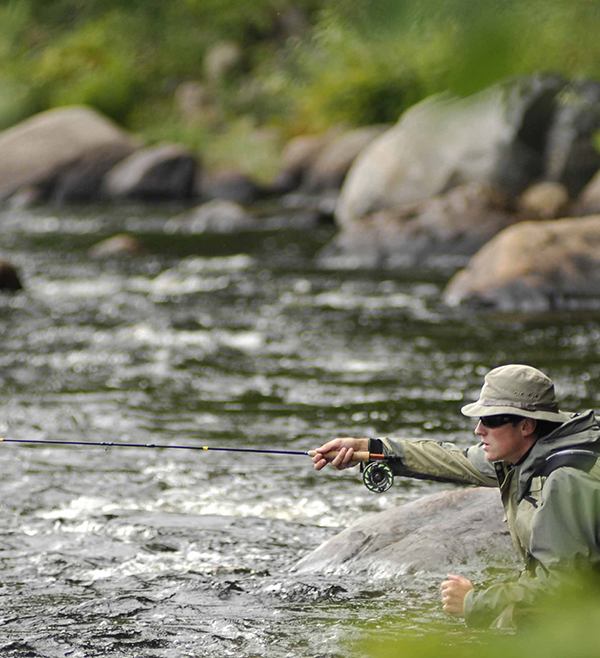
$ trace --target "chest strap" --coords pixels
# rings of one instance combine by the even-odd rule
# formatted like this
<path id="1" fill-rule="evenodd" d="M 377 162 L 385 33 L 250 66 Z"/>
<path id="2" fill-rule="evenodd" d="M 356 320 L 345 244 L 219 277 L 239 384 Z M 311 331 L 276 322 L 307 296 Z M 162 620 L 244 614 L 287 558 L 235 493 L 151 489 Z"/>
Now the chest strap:
<path id="1" fill-rule="evenodd" d="M 548 477 L 552 472 L 558 468 L 566 466 L 573 467 L 586 472 L 590 472 L 600 455 L 596 452 L 582 449 L 566 449 L 554 453 L 549 456 L 546 461 L 537 474 L 543 477 Z"/>

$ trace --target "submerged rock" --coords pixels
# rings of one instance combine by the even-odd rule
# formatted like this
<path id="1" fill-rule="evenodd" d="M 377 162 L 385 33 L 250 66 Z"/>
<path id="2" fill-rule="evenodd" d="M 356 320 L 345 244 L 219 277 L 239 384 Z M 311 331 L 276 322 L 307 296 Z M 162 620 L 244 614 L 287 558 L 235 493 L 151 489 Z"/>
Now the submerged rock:
<path id="1" fill-rule="evenodd" d="M 393 578 L 421 571 L 445 573 L 449 570 L 464 572 L 467 576 L 491 566 L 502 567 L 513 566 L 518 563 L 518 557 L 503 518 L 503 512 L 498 489 L 493 488 L 462 488 L 429 495 L 396 508 L 365 517 L 325 543 L 299 561 L 293 568 L 295 572 L 343 575 L 348 574 L 363 574 L 370 577 Z"/>
<path id="2" fill-rule="evenodd" d="M 231 232 L 236 230 L 253 229 L 260 222 L 240 205 L 232 201 L 220 200 L 212 200 L 170 219 L 164 228 L 169 232 L 176 232 L 180 231 L 193 233 L 212 232 Z"/>
<path id="3" fill-rule="evenodd" d="M 453 305 L 465 303 L 493 306 L 503 310 L 542 311 L 576 305 L 583 306 L 598 305 L 600 297 L 600 214 L 590 217 L 531 222 L 522 222 L 503 231 L 474 255 L 467 267 L 456 274 L 449 283 L 444 293 L 445 302 Z"/>
<path id="4" fill-rule="evenodd" d="M 102 241 L 91 248 L 88 253 L 91 258 L 98 259 L 122 257 L 142 256 L 146 250 L 141 242 L 137 237 L 126 234 L 119 234 Z"/>
<path id="5" fill-rule="evenodd" d="M 4 260 L 0 259 L 0 291 L 15 292 L 24 288 L 23 287 L 20 278 L 16 269 L 12 264 Z"/>
<path id="6" fill-rule="evenodd" d="M 90 108 L 79 106 L 70 106 L 41 113 L 0 133 L 0 199 L 8 198 L 19 190 L 32 185 L 49 192 L 57 178 L 67 167 L 98 147 L 107 146 L 135 149 L 139 146 L 135 140 L 109 120 Z"/>

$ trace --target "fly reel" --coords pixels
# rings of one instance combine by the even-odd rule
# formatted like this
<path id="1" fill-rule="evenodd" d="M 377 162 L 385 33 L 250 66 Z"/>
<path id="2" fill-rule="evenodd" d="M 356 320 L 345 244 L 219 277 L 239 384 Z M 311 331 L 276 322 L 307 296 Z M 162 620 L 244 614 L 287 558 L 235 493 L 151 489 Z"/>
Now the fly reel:
<path id="1" fill-rule="evenodd" d="M 390 466 L 386 463 L 373 461 L 368 463 L 363 470 L 363 482 L 370 491 L 377 493 L 382 493 L 386 491 L 392 486 L 394 479 L 394 474 Z"/>

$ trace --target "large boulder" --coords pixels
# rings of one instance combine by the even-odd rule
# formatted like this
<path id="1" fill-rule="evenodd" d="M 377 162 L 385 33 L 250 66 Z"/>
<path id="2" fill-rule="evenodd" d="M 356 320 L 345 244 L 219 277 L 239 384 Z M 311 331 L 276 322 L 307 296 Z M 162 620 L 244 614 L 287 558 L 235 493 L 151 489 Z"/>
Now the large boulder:
<path id="1" fill-rule="evenodd" d="M 450 281 L 444 293 L 445 301 L 452 305 L 467 303 L 492 306 L 504 310 L 540 311 L 571 306 L 597 305 L 600 297 L 600 215 L 581 218 L 569 218 L 551 221 L 529 221 L 520 223 L 504 230 L 474 255 L 467 267 L 456 274 Z"/>
<path id="2" fill-rule="evenodd" d="M 355 161 L 346 178 L 336 210 L 336 220 L 340 226 L 346 227 L 356 220 L 377 211 L 430 198 L 457 184 L 474 181 L 494 183 L 511 196 L 517 195 L 543 173 L 547 133 L 554 117 L 556 95 L 565 83 L 553 77 L 533 77 L 495 85 L 468 98 L 457 98 L 446 94 L 429 98 L 406 111 L 397 124 L 371 143 Z"/>
<path id="3" fill-rule="evenodd" d="M 177 200 L 191 198 L 194 194 L 198 163 L 194 155 L 186 147 L 169 143 L 140 149 L 114 166 L 105 176 L 103 182 L 104 193 L 110 198 L 121 199 L 125 198 L 146 200 L 163 199 Z"/>
<path id="4" fill-rule="evenodd" d="M 358 265 L 380 267 L 451 266 L 455 268 L 466 263 L 468 258 L 499 232 L 523 218 L 511 211 L 510 201 L 504 193 L 489 184 L 473 183 L 453 188 L 447 193 L 422 201 L 400 206 L 371 215 L 343 229 L 319 255 L 319 262 L 326 266 L 345 267 Z"/>
<path id="5" fill-rule="evenodd" d="M 57 177 L 65 168 L 99 147 L 111 147 L 129 149 L 137 148 L 139 144 L 129 135 L 109 120 L 90 108 L 79 106 L 71 106 L 52 110 L 37 115 L 11 128 L 0 133 L 0 199 L 8 198 L 22 188 L 29 187 L 36 187 L 50 190 Z"/>
<path id="6" fill-rule="evenodd" d="M 517 554 L 503 517 L 499 491 L 495 488 L 462 488 L 429 495 L 392 509 L 365 517 L 323 544 L 298 562 L 293 568 L 295 572 L 341 575 L 350 574 L 363 574 L 371 578 L 393 579 L 421 571 L 445 574 L 448 570 L 465 572 L 472 576 L 490 567 L 508 567 L 517 565 Z"/>

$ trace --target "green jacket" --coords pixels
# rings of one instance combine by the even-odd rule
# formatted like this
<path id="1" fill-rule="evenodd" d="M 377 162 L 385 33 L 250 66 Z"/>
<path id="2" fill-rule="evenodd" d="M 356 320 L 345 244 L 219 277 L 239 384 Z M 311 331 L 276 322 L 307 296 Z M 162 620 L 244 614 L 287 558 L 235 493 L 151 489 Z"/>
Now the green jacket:
<path id="1" fill-rule="evenodd" d="M 479 626 L 515 627 L 518 616 L 537 604 L 561 583 L 574 565 L 600 566 L 600 458 L 589 472 L 570 466 L 559 467 L 546 477 L 537 475 L 551 454 L 563 449 L 585 449 L 600 453 L 600 430 L 593 411 L 587 411 L 562 424 L 550 434 L 538 440 L 518 465 L 502 462 L 488 463 L 481 443 L 462 451 L 452 444 L 426 440 L 381 439 L 386 454 L 391 457 L 390 463 L 396 475 L 490 487 L 499 487 L 509 529 L 514 543 L 525 561 L 525 569 L 516 581 L 469 592 L 465 600 L 465 618 L 468 625 Z"/>

